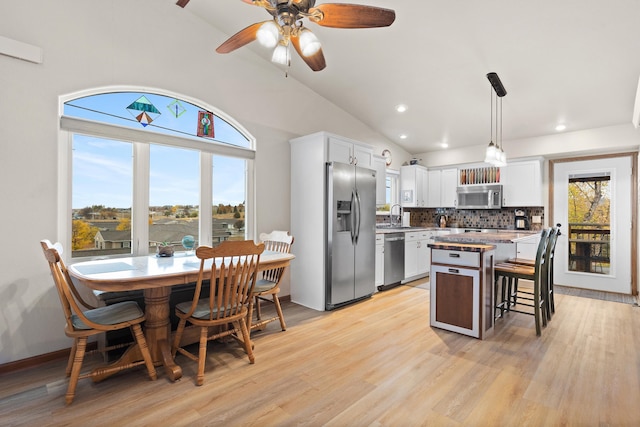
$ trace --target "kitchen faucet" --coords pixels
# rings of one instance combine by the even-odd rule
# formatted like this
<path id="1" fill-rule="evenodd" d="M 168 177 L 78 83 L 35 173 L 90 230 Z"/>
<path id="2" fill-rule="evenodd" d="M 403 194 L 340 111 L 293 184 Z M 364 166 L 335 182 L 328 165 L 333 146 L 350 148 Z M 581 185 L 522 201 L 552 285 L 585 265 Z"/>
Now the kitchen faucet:
<path id="1" fill-rule="evenodd" d="M 390 212 L 390 225 L 393 226 L 394 224 L 393 218 L 393 214 L 392 212 L 394 207 L 397 206 L 399 207 L 398 222 L 400 222 L 402 215 L 402 206 L 399 204 L 396 204 L 392 205 L 389 212 Z"/>

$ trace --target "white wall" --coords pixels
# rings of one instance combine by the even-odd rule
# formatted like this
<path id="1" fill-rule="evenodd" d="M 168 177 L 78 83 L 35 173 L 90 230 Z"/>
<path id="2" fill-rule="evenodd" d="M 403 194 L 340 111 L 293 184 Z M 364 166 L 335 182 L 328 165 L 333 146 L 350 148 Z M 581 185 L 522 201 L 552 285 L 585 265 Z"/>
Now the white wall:
<path id="1" fill-rule="evenodd" d="M 635 129 L 631 123 L 631 106 L 629 124 L 571 132 L 567 132 L 524 139 L 504 141 L 503 147 L 509 159 L 515 159 L 528 157 L 543 156 L 548 159 L 590 154 L 596 154 L 625 151 L 637 151 L 640 146 L 640 129 Z M 423 159 L 423 163 L 428 167 L 483 162 L 487 144 L 459 149 L 417 154 L 416 157 Z"/>
<path id="2" fill-rule="evenodd" d="M 289 229 L 289 138 L 324 130 L 374 144 L 377 152 L 389 147 L 403 161 L 409 154 L 292 78 L 285 78 L 282 70 L 264 61 L 244 48 L 228 55 L 215 55 L 214 48 L 229 36 L 212 28 L 171 0 L 113 0 L 97 1 L 75 0 L 21 0 L 12 2 L 4 1 L 0 6 L 0 35 L 43 48 L 44 63 L 36 64 L 0 55 L 0 179 L 2 183 L 0 218 L 3 243 L 0 247 L 0 364 L 22 359 L 70 347 L 70 340 L 63 335 L 63 318 L 56 293 L 38 242 L 44 238 L 57 241 L 57 181 L 58 99 L 62 95 L 90 88 L 117 85 L 126 85 L 162 88 L 207 102 L 234 118 L 257 138 L 258 148 L 256 159 L 257 230 Z M 283 295 L 289 294 L 288 282 L 283 285 Z"/>

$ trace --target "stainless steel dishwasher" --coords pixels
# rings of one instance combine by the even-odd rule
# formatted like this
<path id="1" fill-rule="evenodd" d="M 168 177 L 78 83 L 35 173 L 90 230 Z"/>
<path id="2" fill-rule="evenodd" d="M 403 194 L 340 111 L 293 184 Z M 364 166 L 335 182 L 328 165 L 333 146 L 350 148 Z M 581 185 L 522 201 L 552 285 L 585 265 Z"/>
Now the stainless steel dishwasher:
<path id="1" fill-rule="evenodd" d="M 384 284 L 378 288 L 382 290 L 399 284 L 404 278 L 404 266 L 405 234 L 401 232 L 396 233 L 386 233 L 384 236 Z"/>

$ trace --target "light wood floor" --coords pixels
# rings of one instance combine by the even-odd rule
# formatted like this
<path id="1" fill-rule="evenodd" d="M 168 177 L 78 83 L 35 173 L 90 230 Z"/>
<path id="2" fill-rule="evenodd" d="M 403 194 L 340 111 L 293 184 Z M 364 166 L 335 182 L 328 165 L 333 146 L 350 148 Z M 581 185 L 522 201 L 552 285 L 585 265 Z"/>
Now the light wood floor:
<path id="1" fill-rule="evenodd" d="M 256 364 L 251 366 L 237 344 L 210 344 L 203 387 L 194 386 L 195 363 L 181 356 L 176 359 L 185 372 L 182 380 L 172 384 L 161 370 L 157 382 L 149 381 L 143 369 L 122 373 L 99 384 L 80 379 L 74 404 L 65 407 L 65 360 L 0 377 L 0 425 L 136 425 L 313 426 L 523 426 L 640 426 L 640 309 L 633 305 L 560 294 L 556 297 L 557 313 L 541 337 L 536 339 L 532 317 L 514 313 L 499 322 L 494 337 L 482 341 L 429 327 L 429 292 L 424 287 L 400 286 L 360 303 L 336 311 L 320 313 L 289 303 L 284 306 L 289 330 L 280 333 L 277 322 L 269 324 L 266 331 L 254 335 Z"/>

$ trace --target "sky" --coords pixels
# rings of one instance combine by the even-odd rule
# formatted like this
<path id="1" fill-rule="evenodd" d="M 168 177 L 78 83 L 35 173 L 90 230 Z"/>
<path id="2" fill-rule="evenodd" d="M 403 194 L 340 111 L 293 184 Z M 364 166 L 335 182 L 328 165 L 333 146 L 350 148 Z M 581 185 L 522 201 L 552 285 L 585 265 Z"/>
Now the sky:
<path id="1" fill-rule="evenodd" d="M 132 204 L 133 160 L 132 143 L 76 134 L 73 143 L 73 168 L 72 209 L 95 205 L 118 208 L 130 208 Z M 69 101 L 65 106 L 64 115 L 83 118 L 173 135 L 195 137 L 200 107 L 165 96 L 130 92 L 121 93 L 100 95 Z M 158 145 L 150 145 L 150 206 L 179 205 L 199 205 L 199 151 Z M 214 155 L 213 205 L 220 203 L 235 205 L 245 202 L 245 160 Z M 238 146 L 249 147 L 249 141 L 226 121 L 214 116 L 214 140 Z M 145 127 L 134 117 L 142 113 L 151 122 Z"/>

